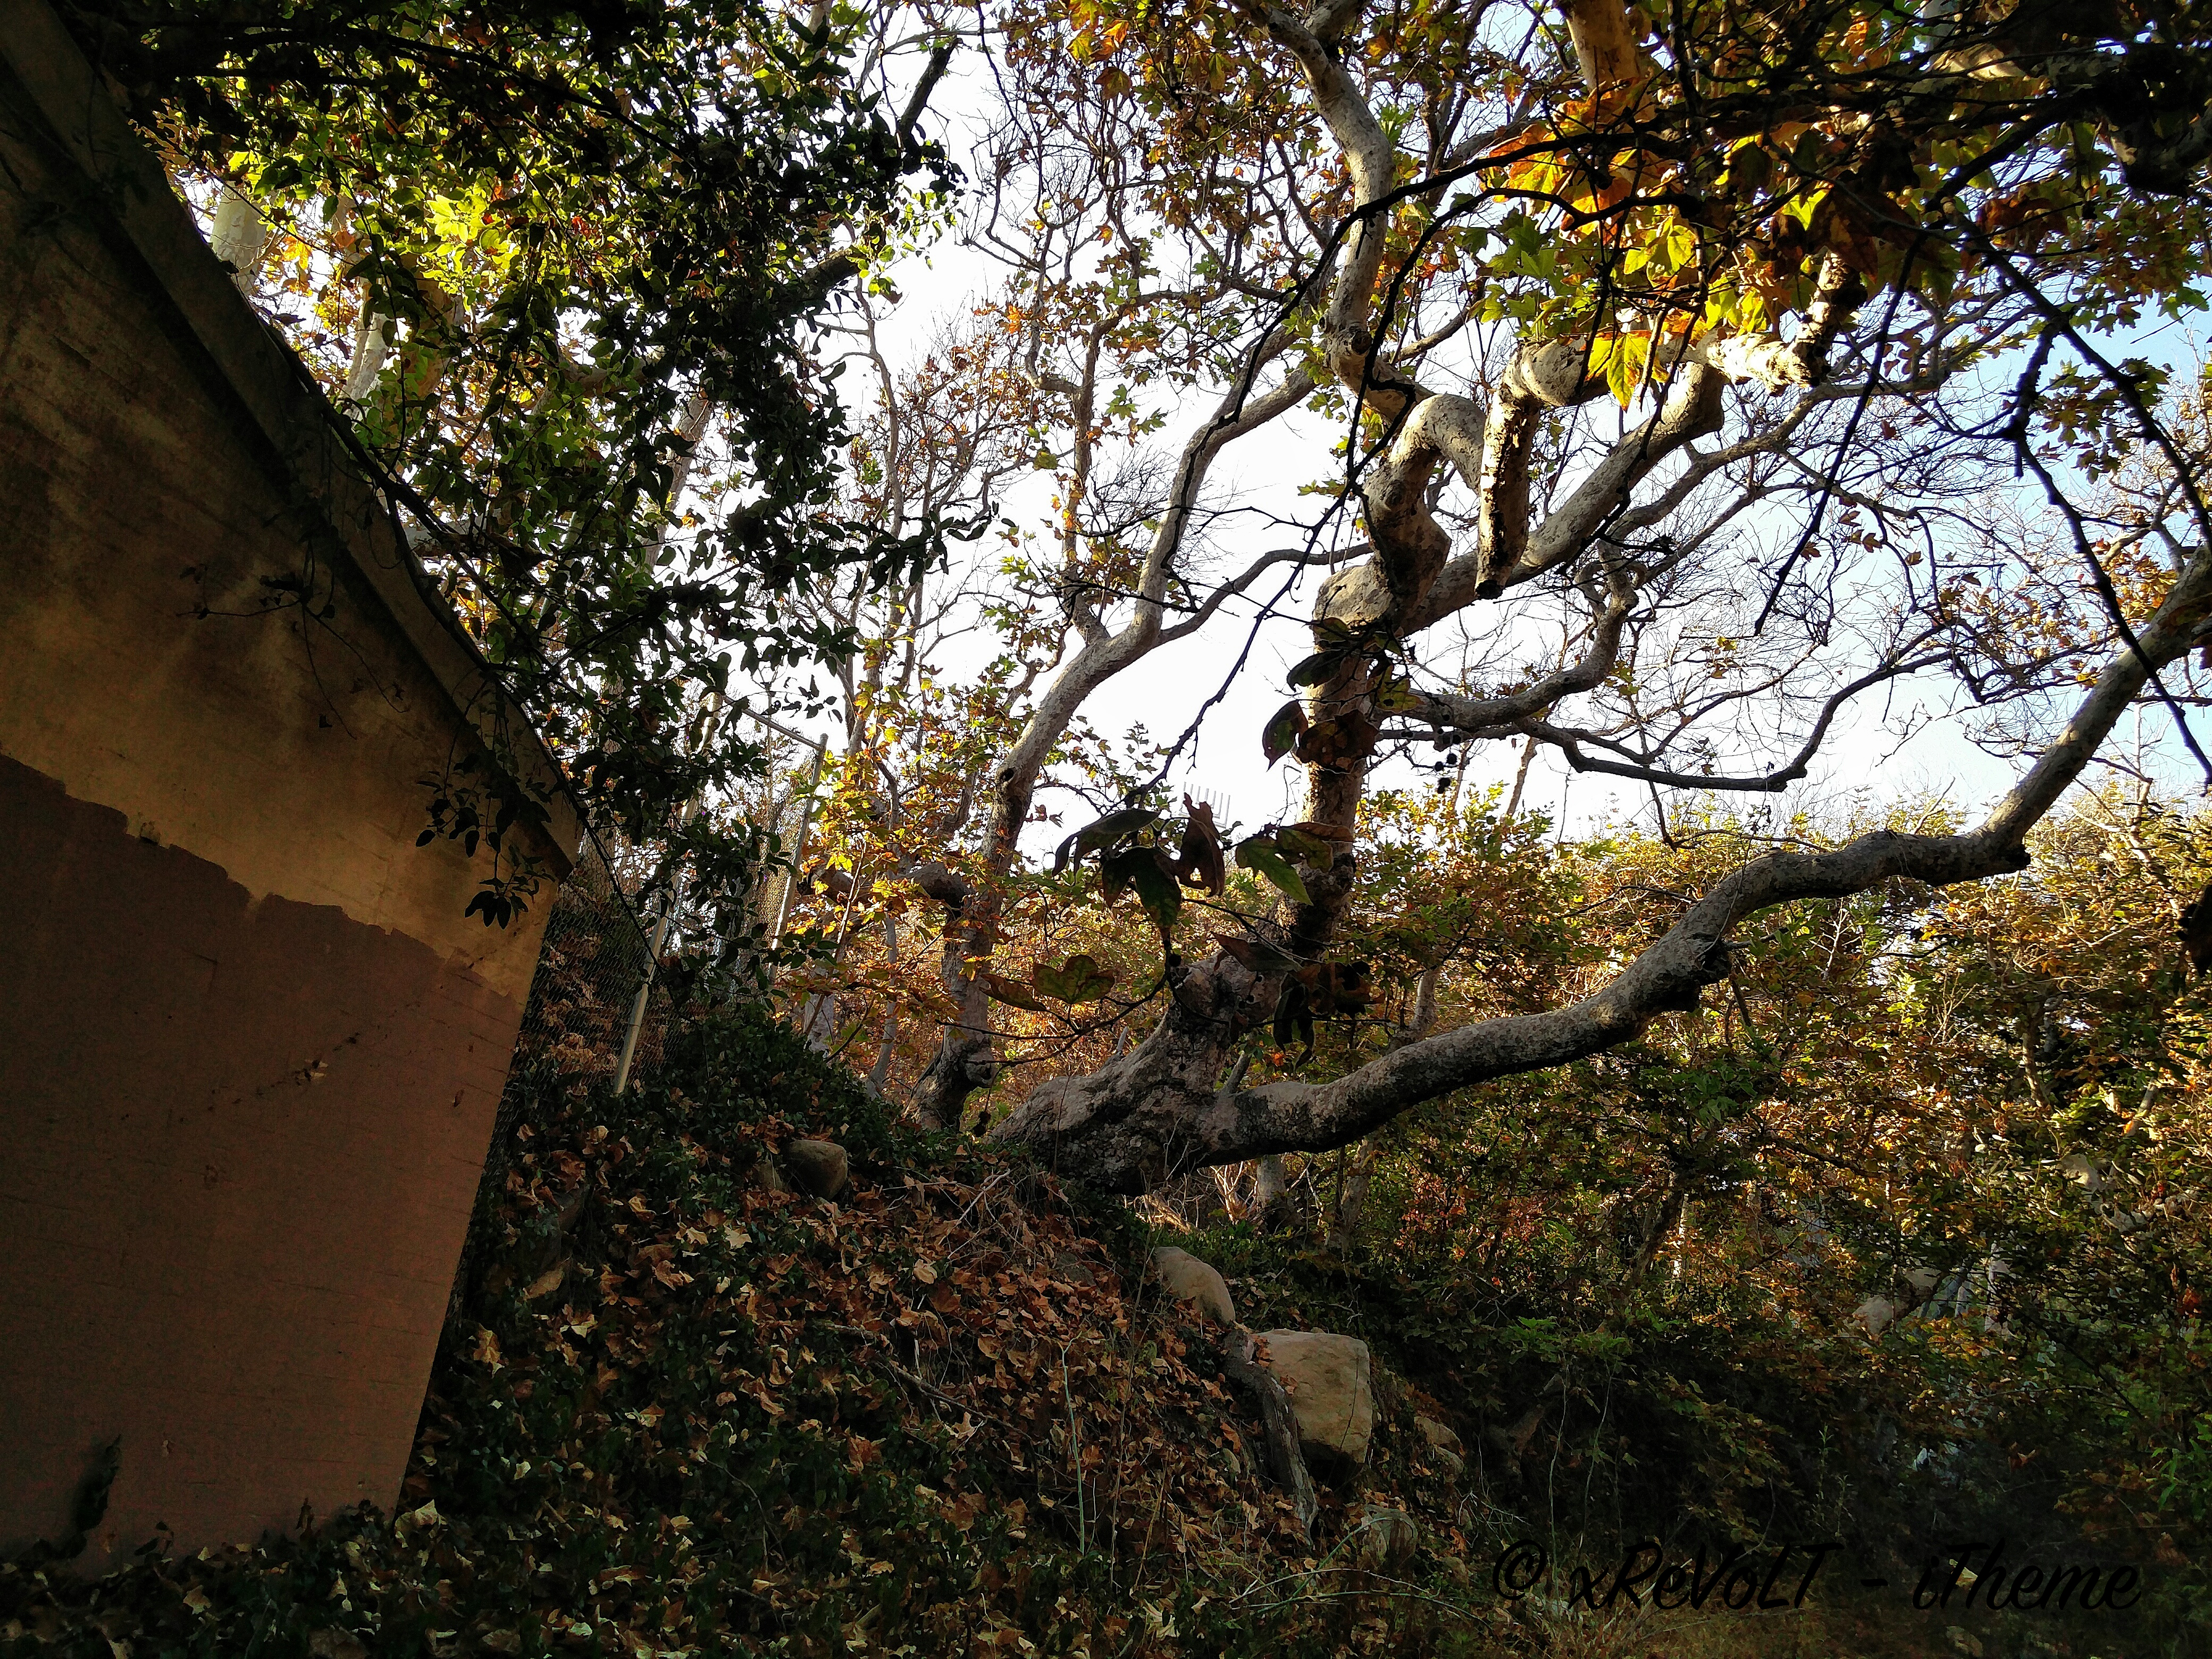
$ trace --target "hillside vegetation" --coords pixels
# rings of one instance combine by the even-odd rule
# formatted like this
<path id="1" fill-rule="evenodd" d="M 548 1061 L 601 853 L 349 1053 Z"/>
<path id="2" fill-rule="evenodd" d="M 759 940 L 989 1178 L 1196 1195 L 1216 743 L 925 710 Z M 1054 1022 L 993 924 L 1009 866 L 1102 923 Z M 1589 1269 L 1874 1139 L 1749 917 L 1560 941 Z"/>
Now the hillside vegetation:
<path id="1" fill-rule="evenodd" d="M 1334 1227 L 1330 1159 L 1297 1168 L 1272 1217 L 1210 1176 L 1135 1204 L 1090 1199 L 1020 1156 L 905 1129 L 859 1079 L 757 1008 L 692 1020 L 653 1079 L 620 1101 L 544 1062 L 517 1074 L 520 1108 L 437 1366 L 399 1513 L 314 1516 L 299 1537 L 179 1559 L 160 1552 L 90 1584 L 33 1558 L 0 1575 L 0 1654 L 544 1654 L 1942 1653 L 2179 1655 L 2205 1650 L 2206 1350 L 2201 1320 L 2203 997 L 2173 963 L 2172 924 L 2110 831 L 2081 817 L 2049 838 L 2037 878 L 1979 890 L 1904 950 L 1881 914 L 1797 919 L 1826 1006 L 1816 1018 L 1785 985 L 1711 1013 L 1612 1060 L 1410 1119 L 1373 1160 L 1364 1213 Z M 1224 1370 L 1218 1334 L 1146 1274 L 1146 1249 L 1170 1240 L 1223 1269 L 1246 1327 L 1355 1333 L 1375 1352 L 1376 1437 L 1357 1475 L 1327 1469 L 1309 1533 L 1275 1479 L 1255 1401 Z M 1600 1576 L 1646 1534 L 1680 1555 L 1834 1539 L 1844 1547 L 1803 1606 L 1762 1617 L 1575 1604 L 1576 1566 Z M 2136 1563 L 2147 1591 L 2124 1613 L 1914 1611 L 1905 1592 L 1946 1541 L 2002 1536 L 2021 1559 Z M 1565 906 L 1601 927 L 1602 881 L 1654 881 L 1679 851 L 1627 842 L 1583 848 Z M 2063 1010 L 2058 1038 L 2008 1060 L 1999 1012 L 2032 921 L 2034 979 Z M 851 1183 L 834 1200 L 793 1189 L 793 1141 L 817 1136 L 846 1150 Z M 1516 1601 L 1492 1583 L 1500 1550 L 1523 1538 L 1546 1546 L 1553 1575 Z M 1923 1010 L 1876 1044 L 1857 1008 Z M 2148 854 L 2185 854 L 2189 825 L 2152 823 Z M 1917 1301 L 1903 1275 L 1923 1261 L 1943 1281 Z M 1456 1431 L 1455 1455 L 1416 1428 L 1422 1416 Z M 1775 1006 L 1805 1015 L 1784 1048 Z"/>

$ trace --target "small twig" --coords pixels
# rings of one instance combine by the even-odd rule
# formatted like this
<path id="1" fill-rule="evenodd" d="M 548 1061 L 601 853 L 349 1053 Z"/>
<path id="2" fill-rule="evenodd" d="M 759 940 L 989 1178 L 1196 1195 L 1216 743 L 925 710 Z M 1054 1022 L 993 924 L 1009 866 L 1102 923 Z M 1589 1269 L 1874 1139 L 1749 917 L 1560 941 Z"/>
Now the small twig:
<path id="1" fill-rule="evenodd" d="M 996 1426 L 1008 1434 L 1018 1436 L 1019 1432 L 1012 1425 L 974 1405 L 947 1394 L 885 1355 L 877 1361 L 895 1376 L 944 1406 Z M 823 1328 L 860 1338 L 869 1343 L 884 1340 L 882 1334 L 842 1324 L 826 1323 Z"/>
<path id="2" fill-rule="evenodd" d="M 1063 1390 L 1069 1421 L 1071 1461 L 1077 1498 L 1079 1540 L 1087 1552 L 1090 1534 L 1086 1518 L 1079 1426 L 1077 1419 L 1066 1362 L 1066 1350 L 1063 1348 L 1061 1357 Z"/>

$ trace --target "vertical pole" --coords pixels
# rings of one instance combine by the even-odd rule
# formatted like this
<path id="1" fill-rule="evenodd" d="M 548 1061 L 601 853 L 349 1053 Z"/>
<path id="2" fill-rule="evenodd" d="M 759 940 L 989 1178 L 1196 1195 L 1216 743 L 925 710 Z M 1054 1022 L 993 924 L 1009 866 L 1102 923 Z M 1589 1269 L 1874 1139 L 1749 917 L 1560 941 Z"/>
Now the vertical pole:
<path id="1" fill-rule="evenodd" d="M 793 872 L 786 879 L 769 943 L 778 942 L 787 921 L 805 848 L 815 797 L 826 755 L 826 738 L 816 743 L 816 759 L 810 773 L 809 787 L 803 805 L 793 854 Z"/>
<path id="2" fill-rule="evenodd" d="M 634 999 L 613 1083 L 613 1092 L 619 1097 L 625 1091 L 641 1028 L 642 1022 L 676 900 L 681 886 L 664 906 L 651 936 L 644 976 Z"/>
<path id="3" fill-rule="evenodd" d="M 618 1097 L 625 1091 L 651 991 L 673 914 L 681 900 L 684 883 L 680 873 L 661 909 L 649 940 L 644 974 L 632 1005 L 613 1082 L 613 1093 Z M 724 702 L 719 693 L 714 696 L 714 705 L 700 731 L 697 751 L 703 751 L 713 739 L 721 721 Z M 701 807 L 702 798 L 695 795 L 684 806 L 676 825 L 680 833 Z"/>

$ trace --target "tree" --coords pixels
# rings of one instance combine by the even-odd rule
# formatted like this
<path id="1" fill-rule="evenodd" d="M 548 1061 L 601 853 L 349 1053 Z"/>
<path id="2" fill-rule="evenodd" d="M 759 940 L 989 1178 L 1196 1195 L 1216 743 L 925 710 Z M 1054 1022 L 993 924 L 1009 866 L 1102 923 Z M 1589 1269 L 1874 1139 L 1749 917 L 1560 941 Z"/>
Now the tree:
<path id="1" fill-rule="evenodd" d="M 1284 896 L 1218 950 L 1185 960 L 1178 876 L 1214 890 L 1207 825 L 1109 816 L 1070 848 L 1153 909 L 1165 953 L 1159 1023 L 1110 1064 L 1039 1085 L 992 1131 L 1105 1186 L 1134 1189 L 1189 1166 L 1347 1144 L 1424 1099 L 1614 1048 L 1728 975 L 1732 928 L 1764 908 L 1911 882 L 1944 886 L 2021 869 L 2026 841 L 2142 696 L 2179 713 L 2212 599 L 2201 422 L 2149 362 L 2117 362 L 2112 334 L 2201 304 L 2207 45 L 2185 21 L 2045 8 L 1906 16 L 1863 5 L 1643 9 L 1595 0 L 1569 8 L 1563 40 L 1533 10 L 1328 5 L 1303 17 L 1263 5 L 1015 7 L 1002 34 L 1012 103 L 988 198 L 1033 278 L 1005 312 L 1036 341 L 1033 385 L 1064 399 L 1051 454 L 1068 526 L 1058 566 L 1030 572 L 1073 643 L 990 773 L 990 827 L 927 890 L 948 908 L 944 984 L 955 1003 L 924 1109 L 940 1121 L 996 1074 L 989 962 L 1039 774 L 1097 690 L 1274 569 L 1333 566 L 1312 610 L 1311 650 L 1267 738 L 1304 769 L 1304 814 L 1237 849 Z M 1660 791 L 1778 791 L 1803 775 L 1856 698 L 1905 681 L 1974 701 L 2023 741 L 2021 782 L 1978 827 L 1954 835 L 1875 833 L 1828 851 L 1780 850 L 1717 880 L 1615 977 L 1567 1006 L 1433 1031 L 1327 1080 L 1245 1075 L 1236 1058 L 1351 963 L 1333 960 L 1374 769 L 1411 748 L 1513 741 Z M 1310 405 L 1344 422 L 1337 486 L 1297 546 L 1224 561 L 1203 489 L 1224 446 Z M 1089 469 L 1116 396 L 1155 380 L 1218 398 L 1135 514 L 1109 515 Z M 1461 684 L 1423 662 L 1446 623 L 1475 641 Z M 1516 672 L 1540 626 L 1569 648 Z M 1358 979 L 1329 994 L 1340 1012 L 1364 1006 Z"/>
<path id="2" fill-rule="evenodd" d="M 838 288 L 866 272 L 951 177 L 919 124 L 951 46 L 902 45 L 895 14 L 785 15 L 747 0 L 453 9 L 408 1 L 363 7 L 92 2 L 64 9 L 81 43 L 216 213 L 216 239 L 332 393 L 359 460 L 484 659 L 562 760 L 600 822 L 662 852 L 657 885 L 688 862 L 702 899 L 750 880 L 771 850 L 756 830 L 678 816 L 682 805 L 754 764 L 757 745 L 711 711 L 744 675 L 850 648 L 834 622 L 792 610 L 793 597 L 830 580 L 896 584 L 927 553 L 927 523 L 883 535 L 839 514 L 836 489 L 844 419 L 812 350 L 811 325 Z M 537 884 L 502 836 L 543 803 L 501 795 L 480 773 L 429 779 L 429 829 L 492 848 L 495 866 L 472 909 L 505 924 Z M 326 621 L 327 594 L 307 581 L 271 599 Z M 899 113 L 891 77 L 912 73 Z"/>

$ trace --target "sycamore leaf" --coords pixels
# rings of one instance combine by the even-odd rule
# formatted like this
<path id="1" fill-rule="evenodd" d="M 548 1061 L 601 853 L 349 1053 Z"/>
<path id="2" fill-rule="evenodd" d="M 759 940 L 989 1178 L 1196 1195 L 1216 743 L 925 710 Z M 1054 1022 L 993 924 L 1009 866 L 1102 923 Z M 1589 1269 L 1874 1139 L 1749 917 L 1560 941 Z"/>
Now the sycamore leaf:
<path id="1" fill-rule="evenodd" d="M 1056 851 L 1054 866 L 1055 875 L 1063 872 L 1071 860 L 1108 848 L 1150 825 L 1161 816 L 1157 810 L 1133 807 L 1119 810 L 1090 823 L 1064 839 Z"/>
<path id="2" fill-rule="evenodd" d="M 1304 1038 L 1304 1058 L 1310 1058 L 1314 1044 L 1314 1024 L 1304 987 L 1296 976 L 1285 979 L 1273 1014 L 1272 1034 L 1278 1047 L 1289 1048 L 1295 1032 Z"/>
<path id="3" fill-rule="evenodd" d="M 994 1000 L 1014 1006 L 1035 1012 L 1046 1012 L 1045 1006 L 1029 988 L 1014 981 L 988 969 L 977 970 L 976 977 Z"/>
<path id="4" fill-rule="evenodd" d="M 1246 968 L 1257 974 L 1270 975 L 1294 973 L 1303 965 L 1299 958 L 1265 940 L 1216 934 L 1215 939 L 1223 949 Z"/>
<path id="5" fill-rule="evenodd" d="M 1408 681 L 1401 678 L 1394 678 L 1387 682 L 1376 696 L 1376 707 L 1386 712 L 1407 712 L 1421 707 L 1421 698 Z"/>
<path id="6" fill-rule="evenodd" d="M 1101 867 L 1102 883 L 1109 903 L 1116 901 L 1123 890 L 1134 890 L 1140 903 L 1152 913 L 1164 936 L 1180 909 L 1182 896 L 1172 866 L 1163 850 L 1149 845 L 1123 849 L 1103 859 Z"/>
<path id="7" fill-rule="evenodd" d="M 1293 748 L 1308 726 L 1308 720 L 1303 702 L 1294 699 L 1285 705 L 1267 721 L 1262 734 L 1263 756 L 1267 765 L 1272 766 Z"/>
<path id="8" fill-rule="evenodd" d="M 1117 975 L 1102 968 L 1090 954 L 1079 952 L 1058 968 L 1040 961 L 1031 970 L 1031 981 L 1042 994 L 1073 1005 L 1096 1001 L 1114 988 Z"/>
<path id="9" fill-rule="evenodd" d="M 1239 866 L 1255 871 L 1298 904 L 1310 902 L 1310 895 L 1299 876 L 1275 842 L 1264 835 L 1253 836 L 1238 844 L 1236 858 Z"/>
<path id="10" fill-rule="evenodd" d="M 1187 794 L 1183 799 L 1189 815 L 1182 840 L 1176 872 L 1181 879 L 1212 895 L 1219 897 L 1225 890 L 1225 869 L 1221 845 L 1210 806 L 1203 803 L 1194 803 Z"/>
<path id="11" fill-rule="evenodd" d="M 1330 867 L 1334 861 L 1334 849 L 1332 842 L 1301 825 L 1277 828 L 1273 834 L 1273 842 L 1285 854 L 1323 869 Z"/>
<path id="12" fill-rule="evenodd" d="M 568 1264 L 563 1262 L 557 1265 L 536 1279 L 525 1289 L 524 1297 L 526 1302 L 533 1301 L 557 1288 L 565 1275 Z"/>

